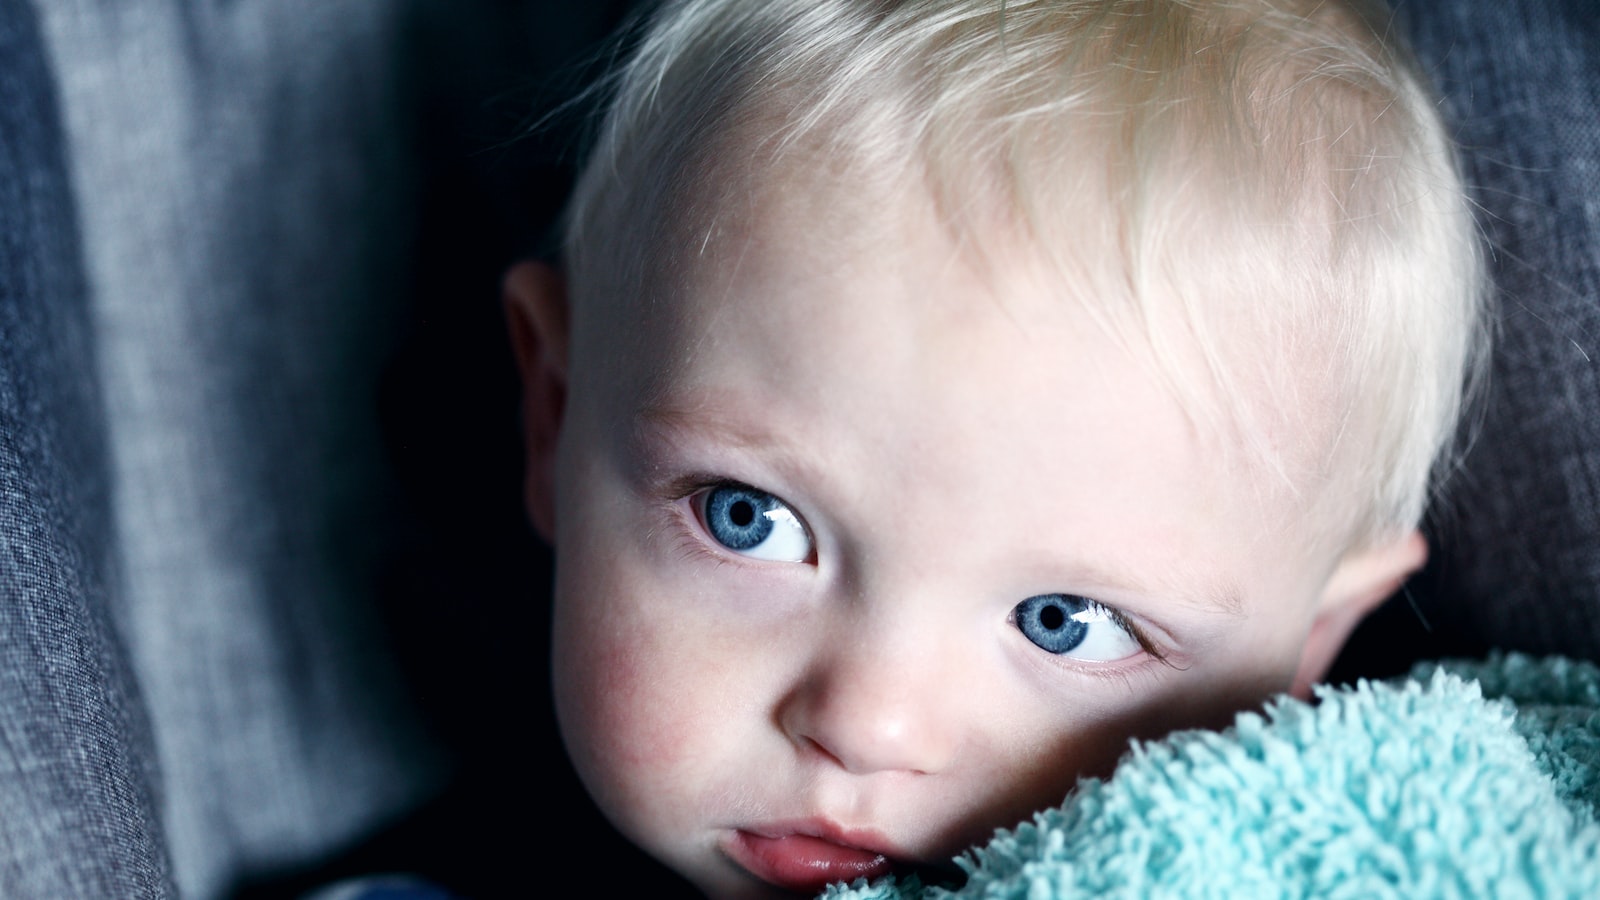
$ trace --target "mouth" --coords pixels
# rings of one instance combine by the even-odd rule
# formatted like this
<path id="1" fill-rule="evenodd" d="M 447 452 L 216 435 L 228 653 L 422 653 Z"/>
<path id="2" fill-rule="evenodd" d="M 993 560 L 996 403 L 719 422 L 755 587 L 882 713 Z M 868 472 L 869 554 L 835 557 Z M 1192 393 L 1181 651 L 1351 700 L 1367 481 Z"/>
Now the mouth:
<path id="1" fill-rule="evenodd" d="M 882 837 L 871 832 L 849 831 L 825 821 L 806 821 L 735 830 L 723 843 L 723 851 L 747 871 L 770 884 L 791 891 L 815 894 L 828 884 L 886 875 L 895 867 L 890 848 Z"/>

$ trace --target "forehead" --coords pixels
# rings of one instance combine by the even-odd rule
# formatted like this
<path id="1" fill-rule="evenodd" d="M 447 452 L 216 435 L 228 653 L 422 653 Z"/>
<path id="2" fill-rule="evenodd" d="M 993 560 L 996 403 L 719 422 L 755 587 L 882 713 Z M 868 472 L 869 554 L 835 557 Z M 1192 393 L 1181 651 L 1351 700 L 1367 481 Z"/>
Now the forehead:
<path id="1" fill-rule="evenodd" d="M 1074 558 L 1072 578 L 1091 580 L 1110 570 L 1147 582 L 1183 582 L 1182 595 L 1211 606 L 1235 604 L 1240 590 L 1219 546 L 1239 564 L 1270 533 L 1262 524 L 1285 513 L 1258 485 L 1228 467 L 1195 429 L 1175 396 L 1140 361 L 1119 349 L 1043 267 L 1028 264 L 1025 255 L 976 257 L 946 229 L 928 193 L 879 185 L 851 191 L 809 174 L 780 173 L 738 192 L 683 230 L 679 245 L 689 251 L 652 302 L 651 351 L 633 356 L 619 401 L 635 427 L 695 458 L 698 465 L 775 491 L 868 546 L 955 530 L 973 537 L 954 550 L 972 566 L 1060 578 L 1063 558 Z M 1193 539 L 1208 522 L 1213 543 Z"/>

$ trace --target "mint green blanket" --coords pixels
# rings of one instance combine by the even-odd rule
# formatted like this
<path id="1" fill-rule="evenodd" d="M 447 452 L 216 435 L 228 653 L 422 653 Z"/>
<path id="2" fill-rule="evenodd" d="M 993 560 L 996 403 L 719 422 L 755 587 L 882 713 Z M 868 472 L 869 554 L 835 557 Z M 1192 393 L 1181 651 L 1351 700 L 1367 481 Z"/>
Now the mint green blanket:
<path id="1" fill-rule="evenodd" d="M 1586 663 L 1508 655 L 1481 662 L 1418 667 L 1409 679 L 1320 690 L 1317 705 L 1281 699 L 1259 714 L 1241 714 L 1226 732 L 1184 732 L 1136 746 L 1107 780 L 1083 780 L 1062 806 L 1045 811 L 959 860 L 969 879 L 958 891 L 922 887 L 914 878 L 829 888 L 825 900 L 906 900 L 910 898 L 1219 897 L 1600 897 L 1600 669 Z"/>

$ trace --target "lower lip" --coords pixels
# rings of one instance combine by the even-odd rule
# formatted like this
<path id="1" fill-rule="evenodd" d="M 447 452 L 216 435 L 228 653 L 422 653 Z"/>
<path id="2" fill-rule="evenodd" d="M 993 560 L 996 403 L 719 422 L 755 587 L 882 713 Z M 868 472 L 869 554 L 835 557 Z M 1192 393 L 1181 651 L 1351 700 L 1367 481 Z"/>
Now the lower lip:
<path id="1" fill-rule="evenodd" d="M 754 875 L 774 885 L 793 891 L 813 893 L 834 882 L 849 882 L 859 878 L 873 878 L 889 873 L 893 863 L 885 856 L 870 850 L 842 845 L 819 837 L 796 833 L 773 837 L 738 831 L 728 843 L 728 851 L 735 860 Z"/>

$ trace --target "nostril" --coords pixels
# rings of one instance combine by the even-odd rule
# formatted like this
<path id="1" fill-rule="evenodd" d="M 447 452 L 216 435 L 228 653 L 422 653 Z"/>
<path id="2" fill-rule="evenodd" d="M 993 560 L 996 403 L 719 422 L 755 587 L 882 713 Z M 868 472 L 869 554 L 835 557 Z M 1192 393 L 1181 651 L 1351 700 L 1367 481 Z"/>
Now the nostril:
<path id="1" fill-rule="evenodd" d="M 790 733 L 800 754 L 823 764 L 857 775 L 890 771 L 914 775 L 928 775 L 938 772 L 943 764 L 938 758 L 940 751 L 935 745 L 939 741 L 931 735 L 910 734 L 899 728 L 873 730 L 859 726 L 846 732 L 838 729 Z"/>
<path id="2" fill-rule="evenodd" d="M 806 750 L 814 753 L 830 763 L 842 768 L 848 768 L 844 762 L 823 744 L 808 736 L 802 736 L 802 745 Z"/>
<path id="3" fill-rule="evenodd" d="M 867 666 L 863 658 L 829 658 L 826 666 L 798 680 L 774 709 L 775 724 L 802 757 L 855 774 L 895 771 L 905 774 L 934 774 L 949 766 L 960 742 L 960 718 L 950 706 L 950 693 L 943 682 L 926 670 L 913 677 L 905 670 L 903 654 L 891 671 L 885 671 L 882 656 L 866 657 L 878 665 Z"/>

